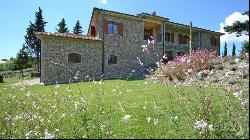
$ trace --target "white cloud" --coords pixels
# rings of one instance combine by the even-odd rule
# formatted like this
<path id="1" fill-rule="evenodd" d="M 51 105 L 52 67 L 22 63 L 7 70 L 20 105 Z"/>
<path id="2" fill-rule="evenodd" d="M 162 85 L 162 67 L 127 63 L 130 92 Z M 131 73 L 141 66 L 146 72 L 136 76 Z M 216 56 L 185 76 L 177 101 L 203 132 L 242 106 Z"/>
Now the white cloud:
<path id="1" fill-rule="evenodd" d="M 103 4 L 107 4 L 107 0 L 101 0 L 99 1 Z"/>
<path id="2" fill-rule="evenodd" d="M 226 42 L 243 42 L 245 40 L 249 40 L 249 37 L 246 35 L 245 34 L 239 37 L 236 37 L 236 33 L 228 34 L 230 33 L 224 32 L 226 31 L 222 28 L 226 26 L 232 26 L 235 21 L 246 22 L 244 21 L 249 20 L 249 17 L 247 15 L 243 15 L 239 12 L 234 12 L 234 13 L 230 15 L 226 18 L 224 23 L 220 23 L 220 28 L 219 32 L 225 33 L 225 35 L 221 36 L 221 43 Z"/>

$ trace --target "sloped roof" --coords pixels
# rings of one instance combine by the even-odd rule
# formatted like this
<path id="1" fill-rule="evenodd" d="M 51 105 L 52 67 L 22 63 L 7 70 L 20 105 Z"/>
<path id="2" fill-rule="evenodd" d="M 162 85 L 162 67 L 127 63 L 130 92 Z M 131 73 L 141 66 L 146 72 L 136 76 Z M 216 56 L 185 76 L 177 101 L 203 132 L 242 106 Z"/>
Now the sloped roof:
<path id="1" fill-rule="evenodd" d="M 64 33 L 54 32 L 56 33 L 48 32 L 35 32 L 35 35 L 39 35 L 50 36 L 62 37 L 71 38 L 81 39 L 88 40 L 100 41 L 101 39 L 94 37 L 92 37 L 84 35 L 78 34 L 68 33 Z"/>

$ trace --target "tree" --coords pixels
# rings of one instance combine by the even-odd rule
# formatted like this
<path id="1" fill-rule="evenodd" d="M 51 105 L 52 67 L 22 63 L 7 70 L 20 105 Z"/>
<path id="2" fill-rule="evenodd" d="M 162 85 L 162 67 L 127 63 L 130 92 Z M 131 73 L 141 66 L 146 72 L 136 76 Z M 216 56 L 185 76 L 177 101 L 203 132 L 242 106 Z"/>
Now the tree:
<path id="1" fill-rule="evenodd" d="M 66 26 L 65 20 L 63 17 L 62 19 L 59 23 L 58 25 L 57 23 L 58 27 L 57 29 L 56 27 L 57 32 L 62 33 L 68 33 L 69 31 L 67 27 Z"/>
<path id="2" fill-rule="evenodd" d="M 82 26 L 81 28 L 80 23 L 78 19 L 75 26 L 73 29 L 73 33 L 76 34 L 81 34 L 82 32 Z"/>
<path id="3" fill-rule="evenodd" d="M 233 42 L 232 55 L 233 56 L 237 55 L 236 54 L 236 53 L 235 50 L 236 52 L 236 47 L 234 43 Z"/>
<path id="4" fill-rule="evenodd" d="M 232 26 L 225 26 L 224 29 L 226 32 L 232 33 L 236 33 L 238 38 L 240 36 L 243 34 L 249 35 L 249 20 L 246 20 L 246 21 L 242 23 L 239 21 L 234 22 Z M 249 11 L 244 12 L 246 13 L 242 13 L 242 15 L 248 15 L 249 17 Z"/>
<path id="5" fill-rule="evenodd" d="M 249 53 L 249 42 L 248 41 L 244 41 L 242 44 L 243 48 L 242 46 L 241 54 L 248 53 Z"/>
<path id="6" fill-rule="evenodd" d="M 23 73 L 23 69 L 24 69 L 28 67 L 29 58 L 27 50 L 25 49 L 28 47 L 23 44 L 23 46 L 17 54 L 16 59 L 15 58 L 14 63 L 17 69 L 20 70 L 22 78 L 24 77 Z"/>
<path id="7" fill-rule="evenodd" d="M 40 71 L 40 45 L 38 45 L 39 39 L 37 39 L 34 33 L 35 32 L 45 32 L 45 27 L 47 22 L 45 22 L 43 17 L 42 15 L 42 11 L 40 7 L 39 6 L 39 10 L 35 14 L 36 20 L 35 18 L 35 23 L 30 22 L 30 24 L 28 28 L 26 29 L 25 42 L 25 46 L 28 51 L 30 55 L 35 55 L 37 60 L 37 71 Z"/>
<path id="8" fill-rule="evenodd" d="M 226 32 L 232 33 L 236 33 L 237 38 L 238 37 L 244 34 L 249 36 L 249 20 L 246 20 L 246 21 L 242 23 L 238 21 L 234 22 L 232 26 L 225 26 L 224 29 Z M 241 49 L 241 53 L 244 53 L 249 52 L 249 43 L 248 41 L 244 41 L 242 51 Z M 247 12 L 242 13 L 242 15 L 246 15 L 249 16 L 249 11 L 245 11 Z"/>
<path id="9" fill-rule="evenodd" d="M 225 41 L 224 50 L 224 57 L 227 56 L 227 43 Z"/>

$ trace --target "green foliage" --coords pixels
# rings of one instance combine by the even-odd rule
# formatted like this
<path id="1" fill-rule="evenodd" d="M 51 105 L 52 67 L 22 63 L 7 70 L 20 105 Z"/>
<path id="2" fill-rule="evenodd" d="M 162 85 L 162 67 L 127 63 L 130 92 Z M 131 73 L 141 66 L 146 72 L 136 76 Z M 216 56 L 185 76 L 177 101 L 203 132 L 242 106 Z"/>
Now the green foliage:
<path id="1" fill-rule="evenodd" d="M 242 46 L 241 54 L 249 53 L 249 41 L 244 41 L 242 44 L 243 48 Z"/>
<path id="2" fill-rule="evenodd" d="M 62 18 L 62 20 L 57 24 L 58 26 L 58 28 L 56 28 L 57 32 L 62 33 L 68 33 L 69 31 L 67 27 L 66 28 L 66 23 L 64 18 Z"/>
<path id="3" fill-rule="evenodd" d="M 35 14 L 36 20 L 35 18 L 35 23 L 32 23 L 30 20 L 30 24 L 29 26 L 26 30 L 25 41 L 25 46 L 28 51 L 30 55 L 35 56 L 36 56 L 37 60 L 37 70 L 39 71 L 40 67 L 39 69 L 40 49 L 39 41 L 36 37 L 34 33 L 35 32 L 45 32 L 45 27 L 47 23 L 48 22 L 45 22 L 43 17 L 41 8 L 39 6 L 39 10 Z"/>
<path id="4" fill-rule="evenodd" d="M 214 67 L 215 70 L 223 70 L 224 68 L 223 64 L 221 63 L 217 63 L 219 64 L 215 64 Z"/>
<path id="5" fill-rule="evenodd" d="M 22 78 L 23 76 L 23 69 L 28 68 L 29 57 L 27 51 L 25 49 L 25 45 L 23 45 L 23 47 L 17 54 L 17 56 L 15 60 L 14 59 L 14 63 L 18 70 L 22 71 L 21 72 Z"/>
<path id="6" fill-rule="evenodd" d="M 82 32 L 82 28 L 78 19 L 75 26 L 73 29 L 73 33 L 76 34 L 81 34 Z"/>
<path id="7" fill-rule="evenodd" d="M 225 41 L 224 50 L 223 56 L 225 56 L 223 57 L 227 56 L 227 44 Z"/>
<path id="8" fill-rule="evenodd" d="M 239 21 L 234 22 L 232 26 L 225 26 L 224 29 L 226 32 L 232 33 L 236 33 L 238 38 L 240 36 L 243 34 L 249 35 L 249 20 L 246 20 L 246 21 L 242 23 Z M 248 15 L 249 17 L 249 11 L 244 12 L 246 13 L 241 13 L 244 15 Z"/>
<path id="9" fill-rule="evenodd" d="M 233 42 L 232 55 L 233 56 L 237 55 L 236 54 L 236 47 L 234 43 Z"/>
<path id="10" fill-rule="evenodd" d="M 236 71 L 238 69 L 237 66 L 231 66 L 229 69 L 232 71 Z"/>

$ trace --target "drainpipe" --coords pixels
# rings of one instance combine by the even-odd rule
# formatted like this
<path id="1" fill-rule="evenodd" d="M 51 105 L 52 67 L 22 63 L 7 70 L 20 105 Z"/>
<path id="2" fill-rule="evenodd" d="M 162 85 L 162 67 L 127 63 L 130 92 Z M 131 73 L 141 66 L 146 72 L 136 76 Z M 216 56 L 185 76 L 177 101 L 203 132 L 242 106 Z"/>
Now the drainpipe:
<path id="1" fill-rule="evenodd" d="M 105 62 L 103 61 L 105 61 L 104 56 L 104 44 L 105 46 L 104 37 L 104 31 L 102 27 L 102 79 L 104 75 L 104 66 Z M 104 16 L 103 18 L 103 23 L 104 21 Z"/>

